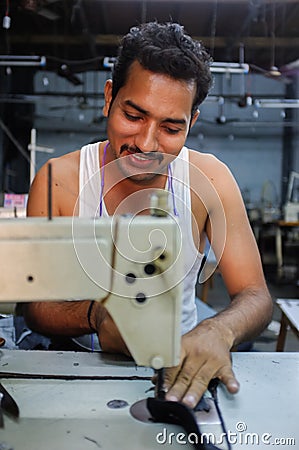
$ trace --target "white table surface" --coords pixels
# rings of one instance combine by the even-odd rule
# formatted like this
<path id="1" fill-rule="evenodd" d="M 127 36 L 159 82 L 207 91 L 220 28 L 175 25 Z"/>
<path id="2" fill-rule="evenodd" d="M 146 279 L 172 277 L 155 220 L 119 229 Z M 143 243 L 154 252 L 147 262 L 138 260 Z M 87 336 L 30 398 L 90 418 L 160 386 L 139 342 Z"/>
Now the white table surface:
<path id="1" fill-rule="evenodd" d="M 50 450 L 143 449 L 193 449 L 186 437 L 178 437 L 188 443 L 183 444 L 176 441 L 178 433 L 184 432 L 180 427 L 172 425 L 144 423 L 133 418 L 130 413 L 130 405 L 153 394 L 145 392 L 152 386 L 150 379 L 152 370 L 144 368 L 136 368 L 133 363 L 104 355 L 84 353 L 1 350 L 0 355 L 0 371 L 2 375 L 1 382 L 16 400 L 20 410 L 20 417 L 18 424 L 5 415 L 5 428 L 0 430 L 0 448 L 7 450 Z M 268 449 L 277 447 L 291 449 L 299 449 L 299 416 L 298 412 L 299 390 L 299 353 L 253 353 L 233 353 L 233 361 L 234 371 L 242 386 L 238 395 L 228 395 L 224 388 L 219 388 L 219 402 L 227 429 L 231 435 L 232 449 Z M 122 409 L 110 409 L 107 405 L 109 400 L 120 399 L 128 402 L 128 406 Z M 202 425 L 202 431 L 215 433 L 215 439 L 220 439 L 220 429 L 218 425 Z M 274 440 L 279 439 L 280 446 Z M 224 444 L 220 448 L 226 448 Z"/>

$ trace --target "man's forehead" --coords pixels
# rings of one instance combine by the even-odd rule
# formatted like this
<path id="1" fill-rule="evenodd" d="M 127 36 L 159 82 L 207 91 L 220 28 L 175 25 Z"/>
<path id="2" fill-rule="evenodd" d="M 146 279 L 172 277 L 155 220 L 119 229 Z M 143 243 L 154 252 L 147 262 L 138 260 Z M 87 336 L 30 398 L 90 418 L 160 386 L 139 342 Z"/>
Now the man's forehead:
<path id="1" fill-rule="evenodd" d="M 194 79 L 187 80 L 179 78 L 172 77 L 172 76 L 161 71 L 154 71 L 147 68 L 142 65 L 139 61 L 135 60 L 131 65 L 128 70 L 125 85 L 131 84 L 132 82 L 141 80 L 141 77 L 145 77 L 149 78 L 153 81 L 160 79 L 168 80 L 166 82 L 172 83 L 181 84 L 184 89 L 189 88 L 187 89 L 195 93 L 196 91 L 196 83 Z"/>
<path id="2" fill-rule="evenodd" d="M 173 106 L 176 111 L 181 107 L 184 111 L 189 113 L 191 111 L 196 93 L 196 84 L 194 80 L 183 80 L 173 78 L 167 74 L 157 72 L 153 72 L 145 68 L 139 63 L 137 61 L 133 63 L 125 83 L 118 93 L 122 102 L 131 101 L 137 104 L 141 107 L 147 109 L 146 103 L 146 99 L 152 96 L 152 98 L 159 102 L 160 109 L 162 107 L 163 103 L 168 106 L 172 103 L 176 103 Z"/>

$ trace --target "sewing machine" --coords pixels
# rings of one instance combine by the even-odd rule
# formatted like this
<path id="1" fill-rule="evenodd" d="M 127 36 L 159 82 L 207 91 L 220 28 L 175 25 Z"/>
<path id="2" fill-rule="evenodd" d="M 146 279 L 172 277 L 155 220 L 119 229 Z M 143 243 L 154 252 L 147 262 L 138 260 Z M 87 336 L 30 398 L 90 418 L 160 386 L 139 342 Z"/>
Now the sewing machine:
<path id="1" fill-rule="evenodd" d="M 179 361 L 180 351 L 181 288 L 182 276 L 181 251 L 182 239 L 177 221 L 169 216 L 151 216 L 124 217 L 120 216 L 98 220 L 61 217 L 49 220 L 44 218 L 10 219 L 0 221 L 0 254 L 4 264 L 0 273 L 0 301 L 9 302 L 94 299 L 103 303 L 115 321 L 137 365 L 152 367 L 156 369 L 177 365 Z"/>

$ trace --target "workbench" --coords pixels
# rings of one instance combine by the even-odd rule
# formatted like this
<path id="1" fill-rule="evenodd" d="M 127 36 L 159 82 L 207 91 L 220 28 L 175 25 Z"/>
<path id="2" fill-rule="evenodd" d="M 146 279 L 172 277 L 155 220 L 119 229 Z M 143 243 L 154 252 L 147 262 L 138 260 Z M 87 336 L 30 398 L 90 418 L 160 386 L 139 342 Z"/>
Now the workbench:
<path id="1" fill-rule="evenodd" d="M 147 392 L 152 386 L 151 380 L 152 369 L 136 367 L 132 361 L 115 356 L 95 353 L 6 350 L 0 350 L 1 382 L 17 402 L 20 410 L 20 417 L 17 423 L 5 414 L 5 428 L 0 430 L 0 448 L 7 450 L 90 450 L 103 449 L 108 450 L 133 449 L 193 449 L 192 445 L 182 438 L 183 429 L 178 426 L 155 423 L 147 423 L 134 419 L 130 413 L 130 406 L 137 401 L 153 395 L 152 391 Z M 238 395 L 229 395 L 223 387 L 218 388 L 220 408 L 228 431 L 232 433 L 231 437 L 232 449 L 267 449 L 276 447 L 275 439 L 279 439 L 280 447 L 291 449 L 299 448 L 298 410 L 299 390 L 299 353 L 256 353 L 232 353 L 234 371 L 241 385 Z M 202 425 L 202 431 L 220 434 L 219 425 L 210 424 Z M 221 448 L 228 448 L 222 443 Z M 117 408 L 108 406 L 125 406 Z"/>

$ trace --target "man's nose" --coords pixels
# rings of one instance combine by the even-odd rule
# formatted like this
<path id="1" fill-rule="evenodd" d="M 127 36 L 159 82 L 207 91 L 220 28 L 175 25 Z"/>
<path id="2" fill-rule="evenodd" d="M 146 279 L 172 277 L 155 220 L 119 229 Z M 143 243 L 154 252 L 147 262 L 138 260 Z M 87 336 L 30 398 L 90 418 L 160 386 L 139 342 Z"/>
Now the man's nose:
<path id="1" fill-rule="evenodd" d="M 136 136 L 135 139 L 135 145 L 143 152 L 153 152 L 157 151 L 159 146 L 158 143 L 158 132 L 156 124 L 152 123 L 153 124 L 145 124 Z"/>

